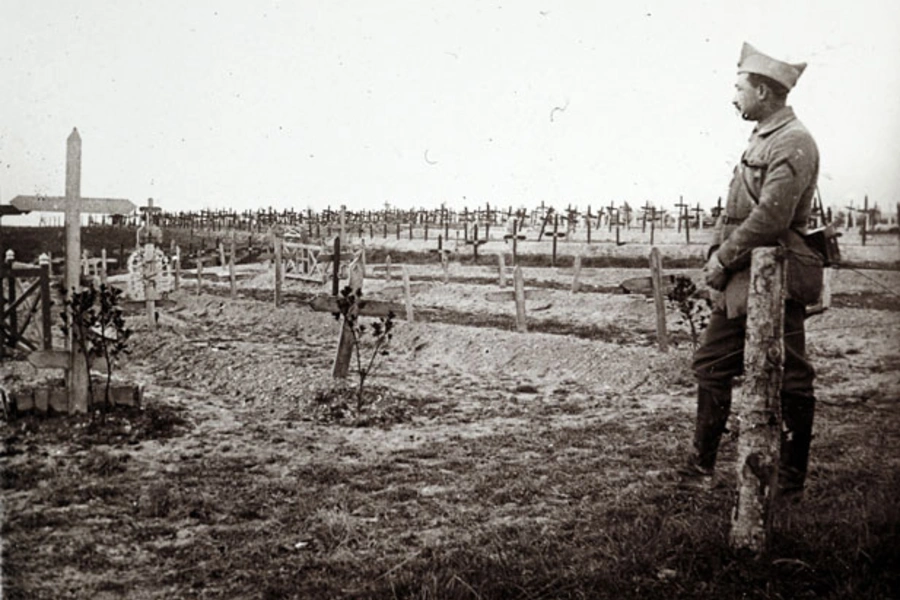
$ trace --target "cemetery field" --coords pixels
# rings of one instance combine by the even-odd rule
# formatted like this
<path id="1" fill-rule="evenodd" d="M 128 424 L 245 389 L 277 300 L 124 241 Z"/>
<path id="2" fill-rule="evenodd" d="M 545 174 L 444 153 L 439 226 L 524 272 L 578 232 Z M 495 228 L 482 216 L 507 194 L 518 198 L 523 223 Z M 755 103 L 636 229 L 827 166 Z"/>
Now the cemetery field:
<path id="1" fill-rule="evenodd" d="M 736 486 L 734 437 L 724 440 L 718 475 L 724 485 L 705 493 L 678 490 L 674 472 L 688 451 L 693 430 L 694 402 L 690 328 L 669 308 L 670 349 L 664 354 L 656 345 L 654 305 L 646 296 L 619 293 L 621 281 L 648 274 L 648 269 L 585 269 L 573 295 L 571 267 L 527 269 L 527 333 L 516 333 L 511 277 L 501 290 L 496 266 L 451 263 L 445 285 L 440 264 L 409 265 L 414 321 L 397 320 L 389 351 L 366 386 L 366 408 L 357 414 L 351 392 L 334 388 L 331 371 L 341 325 L 329 313 L 313 312 L 306 302 L 327 287 L 288 280 L 283 305 L 273 307 L 271 271 L 242 279 L 233 300 L 226 278 L 206 280 L 199 296 L 190 280 L 160 306 L 158 329 L 151 331 L 139 306 L 131 307 L 132 352 L 120 369 L 121 377 L 145 384 L 142 407 L 74 418 L 22 416 L 2 424 L 3 593 L 5 598 L 761 598 L 891 598 L 900 595 L 900 302 L 900 270 L 836 271 L 832 278 L 833 308 L 807 320 L 809 352 L 818 372 L 818 407 L 808 489 L 802 505 L 779 507 L 770 556 L 758 561 L 730 550 L 728 536 Z M 365 296 L 403 303 L 403 287 L 396 272 L 392 280 L 366 278 Z M 5 384 L 19 384 L 29 373 L 17 371 Z"/>

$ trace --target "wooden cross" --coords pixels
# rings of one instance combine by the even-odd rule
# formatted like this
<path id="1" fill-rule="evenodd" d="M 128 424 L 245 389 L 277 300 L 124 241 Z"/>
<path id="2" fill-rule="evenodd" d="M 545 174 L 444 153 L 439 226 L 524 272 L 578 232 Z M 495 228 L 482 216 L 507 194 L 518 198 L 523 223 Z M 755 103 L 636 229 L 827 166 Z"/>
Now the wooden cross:
<path id="1" fill-rule="evenodd" d="M 10 204 L 21 211 L 64 212 L 66 233 L 66 290 L 80 289 L 80 266 L 81 246 L 80 223 L 81 213 L 124 215 L 132 213 L 136 206 L 128 199 L 82 198 L 80 194 L 81 168 L 81 139 L 76 127 L 67 139 L 66 184 L 64 197 L 34 196 L 16 196 Z"/>
<path id="2" fill-rule="evenodd" d="M 712 210 L 712 216 L 716 218 L 720 217 L 719 216 L 722 212 L 722 201 L 721 197 L 718 197 L 717 201 L 717 205 Z"/>
<path id="3" fill-rule="evenodd" d="M 691 212 L 693 212 L 697 221 L 697 227 L 701 232 L 703 228 L 703 220 L 702 216 L 703 210 L 700 206 L 699 201 L 697 205 L 694 209 L 691 209 Z"/>
<path id="4" fill-rule="evenodd" d="M 128 214 L 133 213 L 135 206 L 130 200 L 123 199 L 82 198 L 80 193 L 81 171 L 81 139 L 76 127 L 67 139 L 66 181 L 64 197 L 18 196 L 12 200 L 11 204 L 21 211 L 34 211 L 65 212 L 66 243 L 65 280 L 66 290 L 70 293 L 80 291 L 81 261 L 81 213 Z M 67 341 L 69 348 L 68 354 L 67 383 L 70 413 L 88 411 L 88 387 L 87 358 L 71 338 Z"/>
<path id="5" fill-rule="evenodd" d="M 678 214 L 676 218 L 677 224 L 677 229 L 679 233 L 681 230 L 681 223 L 684 219 L 686 224 L 686 220 L 688 205 L 683 201 L 683 197 L 681 195 L 679 198 L 679 202 L 673 205 L 679 209 Z"/>
<path id="6" fill-rule="evenodd" d="M 341 332 L 332 373 L 334 378 L 344 378 L 348 376 L 352 352 L 352 333 L 348 332 L 345 324 Z M 408 315 L 406 305 L 397 303 L 371 300 L 366 299 L 363 305 L 359 310 L 359 316 L 374 317 L 385 317 L 392 312 L 398 320 Z M 319 295 L 308 304 L 316 312 L 329 312 L 335 314 L 339 314 L 338 302 L 336 297 L 329 295 Z"/>
<path id="7" fill-rule="evenodd" d="M 629 204 L 625 201 L 622 211 L 625 215 L 625 225 L 627 229 L 630 229 L 630 225 L 631 217 L 632 210 Z"/>
<path id="8" fill-rule="evenodd" d="M 651 212 L 654 207 L 647 200 L 642 208 L 641 206 L 642 214 L 642 231 L 645 231 L 646 228 L 647 214 Z"/>

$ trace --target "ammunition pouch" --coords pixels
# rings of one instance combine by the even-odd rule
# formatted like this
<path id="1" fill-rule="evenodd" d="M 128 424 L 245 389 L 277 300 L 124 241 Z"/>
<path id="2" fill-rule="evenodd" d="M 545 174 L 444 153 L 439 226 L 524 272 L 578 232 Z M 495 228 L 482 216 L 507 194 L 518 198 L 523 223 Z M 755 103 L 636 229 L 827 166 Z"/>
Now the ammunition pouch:
<path id="1" fill-rule="evenodd" d="M 813 230 L 803 236 L 804 241 L 808 247 L 817 253 L 822 258 L 824 267 L 838 265 L 841 259 L 838 238 L 842 235 L 830 224 L 827 226 Z"/>

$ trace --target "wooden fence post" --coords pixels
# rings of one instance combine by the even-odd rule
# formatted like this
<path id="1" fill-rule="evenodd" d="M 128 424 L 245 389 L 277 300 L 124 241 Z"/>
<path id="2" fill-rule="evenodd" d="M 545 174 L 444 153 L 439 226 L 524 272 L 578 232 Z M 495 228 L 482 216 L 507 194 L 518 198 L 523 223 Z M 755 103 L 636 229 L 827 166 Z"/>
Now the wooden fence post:
<path id="1" fill-rule="evenodd" d="M 180 289 L 181 270 L 181 259 L 180 246 L 175 246 L 174 269 L 174 290 L 177 291 Z"/>
<path id="2" fill-rule="evenodd" d="M 48 350 L 52 350 L 51 296 L 50 291 L 51 262 L 48 254 L 42 254 L 39 258 L 39 262 L 41 270 L 40 280 L 42 313 L 43 349 Z M 0 340 L 1 345 L 3 340 Z"/>
<path id="3" fill-rule="evenodd" d="M 235 230 L 232 228 L 230 239 L 230 246 L 228 267 L 229 271 L 230 293 L 231 300 L 236 297 L 236 282 L 235 261 L 236 249 Z"/>
<path id="4" fill-rule="evenodd" d="M 274 272 L 274 301 L 275 307 L 279 307 L 282 302 L 283 268 L 282 259 L 282 238 L 277 230 L 272 233 Z"/>
<path id="5" fill-rule="evenodd" d="M 105 247 L 101 249 L 100 276 L 101 284 L 106 285 L 108 282 L 107 255 L 107 251 Z"/>
<path id="6" fill-rule="evenodd" d="M 516 310 L 516 327 L 517 331 L 523 333 L 527 332 L 525 305 L 525 300 L 524 279 L 521 266 L 515 266 L 514 273 L 514 283 Z"/>
<path id="7" fill-rule="evenodd" d="M 650 255 L 650 263 L 652 287 L 656 311 L 657 330 L 657 334 L 659 349 L 663 352 L 667 352 L 668 348 L 668 340 L 666 322 L 665 302 L 662 278 L 662 270 L 660 254 L 658 248 L 652 247 Z"/>
<path id="8" fill-rule="evenodd" d="M 411 294 L 410 284 L 410 280 L 407 266 L 403 264 L 402 271 L 405 304 L 406 310 L 406 318 L 408 322 L 413 322 L 414 316 Z"/>
<path id="9" fill-rule="evenodd" d="M 582 263 L 582 259 L 580 254 L 576 254 L 574 261 L 574 272 L 572 284 L 571 289 L 571 293 L 578 293 L 580 286 L 580 279 Z"/>
<path id="10" fill-rule="evenodd" d="M 732 547 L 748 549 L 760 554 L 766 550 L 771 528 L 772 507 L 777 480 L 781 433 L 781 406 L 780 393 L 783 375 L 784 349 L 783 341 L 784 317 L 784 253 L 778 248 L 757 248 L 752 251 L 744 357 L 745 375 L 737 410 L 741 423 L 737 446 L 738 493 L 731 524 L 730 540 Z"/>
<path id="11" fill-rule="evenodd" d="M 13 269 L 14 265 L 14 254 L 12 250 L 8 250 L 5 257 L 7 265 L 7 274 L 8 292 L 6 297 L 8 302 L 8 306 L 15 306 L 17 297 L 15 274 Z M 13 340 L 12 347 L 15 348 L 17 341 L 18 333 L 17 310 L 9 310 L 9 329 L 11 333 L 11 339 Z"/>
<path id="12" fill-rule="evenodd" d="M 512 264 L 515 265 L 517 264 L 517 246 L 518 230 L 519 220 L 515 218 L 513 222 L 512 255 Z"/>
<path id="13" fill-rule="evenodd" d="M 557 250 L 558 230 L 559 222 L 559 218 L 556 214 L 554 218 L 553 233 L 552 246 L 551 263 L 551 267 L 556 267 Z"/>

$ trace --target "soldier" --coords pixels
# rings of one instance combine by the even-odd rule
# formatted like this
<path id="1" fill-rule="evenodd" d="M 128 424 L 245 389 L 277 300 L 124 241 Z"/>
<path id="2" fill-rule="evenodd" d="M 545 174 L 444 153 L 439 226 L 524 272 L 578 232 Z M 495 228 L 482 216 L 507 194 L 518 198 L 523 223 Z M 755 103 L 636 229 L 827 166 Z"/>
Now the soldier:
<path id="1" fill-rule="evenodd" d="M 813 385 L 815 373 L 806 356 L 804 324 L 806 305 L 815 303 L 821 291 L 823 261 L 804 241 L 819 169 L 819 154 L 813 138 L 785 101 L 807 65 L 791 64 L 771 58 L 745 43 L 741 53 L 733 103 L 743 119 L 756 122 L 748 146 L 733 174 L 726 206 L 704 269 L 705 282 L 713 291 L 715 307 L 692 365 L 698 381 L 698 404 L 692 455 L 679 471 L 681 488 L 699 489 L 711 487 L 718 446 L 730 413 L 732 379 L 742 373 L 751 250 L 757 247 L 780 245 L 787 251 L 787 299 L 785 303 L 785 359 L 781 398 L 784 423 L 779 470 L 779 494 L 797 499 L 801 498 L 807 470 L 815 404 Z"/>

